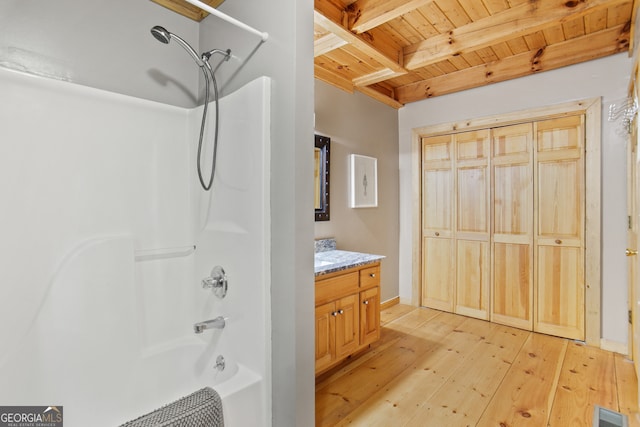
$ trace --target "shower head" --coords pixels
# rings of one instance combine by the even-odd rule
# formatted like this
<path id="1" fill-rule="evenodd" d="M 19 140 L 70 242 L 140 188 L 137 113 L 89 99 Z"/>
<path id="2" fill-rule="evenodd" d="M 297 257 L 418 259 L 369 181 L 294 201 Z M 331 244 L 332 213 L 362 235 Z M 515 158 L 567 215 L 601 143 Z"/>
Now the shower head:
<path id="1" fill-rule="evenodd" d="M 170 40 L 174 40 L 188 52 L 192 57 L 198 66 L 203 67 L 204 63 L 193 48 L 184 40 L 178 36 L 168 31 L 164 28 L 160 26 L 154 26 L 151 30 L 152 35 L 159 41 L 165 44 L 169 44 Z"/>
<path id="2" fill-rule="evenodd" d="M 165 44 L 168 44 L 171 38 L 171 33 L 170 33 L 164 28 L 160 26 L 154 26 L 151 30 L 152 35 L 159 41 Z"/>

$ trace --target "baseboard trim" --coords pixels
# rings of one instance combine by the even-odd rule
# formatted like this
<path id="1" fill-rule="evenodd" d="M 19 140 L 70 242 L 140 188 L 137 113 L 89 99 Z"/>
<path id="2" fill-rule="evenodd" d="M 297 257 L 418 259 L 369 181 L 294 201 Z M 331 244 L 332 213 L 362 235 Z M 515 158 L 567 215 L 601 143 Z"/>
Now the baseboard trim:
<path id="1" fill-rule="evenodd" d="M 380 307 L 381 310 L 383 310 L 400 303 L 400 297 L 398 296 L 395 297 L 390 299 L 383 302 L 381 302 Z"/>
<path id="2" fill-rule="evenodd" d="M 610 351 L 624 355 L 628 355 L 628 346 L 626 343 L 622 343 L 601 338 L 600 343 L 600 348 L 603 350 Z"/>

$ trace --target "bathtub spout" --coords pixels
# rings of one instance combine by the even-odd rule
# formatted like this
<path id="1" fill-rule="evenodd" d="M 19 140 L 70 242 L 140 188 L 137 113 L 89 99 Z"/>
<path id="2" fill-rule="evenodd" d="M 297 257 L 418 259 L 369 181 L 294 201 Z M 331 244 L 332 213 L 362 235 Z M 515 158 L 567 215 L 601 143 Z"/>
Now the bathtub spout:
<path id="1" fill-rule="evenodd" d="M 226 322 L 226 318 L 222 316 L 218 316 L 217 318 L 210 320 L 202 322 L 196 323 L 194 326 L 194 332 L 198 334 L 202 332 L 207 329 L 224 329 Z"/>

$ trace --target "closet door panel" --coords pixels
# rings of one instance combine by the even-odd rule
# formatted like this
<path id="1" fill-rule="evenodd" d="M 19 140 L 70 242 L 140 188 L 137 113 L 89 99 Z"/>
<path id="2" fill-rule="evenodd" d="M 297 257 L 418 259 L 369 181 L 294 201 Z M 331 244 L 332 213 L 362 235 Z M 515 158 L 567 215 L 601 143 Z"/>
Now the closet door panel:
<path id="1" fill-rule="evenodd" d="M 531 165 L 526 163 L 511 165 L 495 165 L 494 170 L 494 235 L 512 235 L 531 236 L 532 232 L 532 218 L 533 214 L 532 197 Z"/>
<path id="2" fill-rule="evenodd" d="M 540 245 L 538 249 L 538 273 L 536 331 L 573 339 L 584 340 L 584 303 L 577 303 L 584 301 L 583 273 L 582 251 L 576 247 L 559 247 Z"/>
<path id="3" fill-rule="evenodd" d="M 473 241 L 457 240 L 457 251 L 456 256 L 457 268 L 456 283 L 457 281 L 456 294 L 456 313 L 486 320 L 489 320 L 489 286 L 490 274 L 489 251 L 489 243 L 481 241 Z"/>
<path id="4" fill-rule="evenodd" d="M 493 156 L 492 161 L 492 247 L 491 260 L 492 264 L 491 311 L 491 320 L 498 323 L 531 330 L 533 326 L 533 162 L 533 124 L 523 124 L 494 129 L 492 137 Z"/>
<path id="5" fill-rule="evenodd" d="M 455 202 L 453 166 L 453 139 L 451 135 L 423 138 L 422 161 L 423 168 L 422 175 L 423 182 L 422 197 L 423 208 L 422 222 L 422 306 L 448 311 L 453 311 L 453 304 L 455 280 L 453 214 L 454 216 Z"/>
<path id="6" fill-rule="evenodd" d="M 422 165 L 422 228 L 423 236 L 450 237 L 453 229 L 452 224 L 454 204 L 454 185 L 452 148 L 452 135 L 423 138 L 422 145 L 423 156 Z"/>
<path id="7" fill-rule="evenodd" d="M 455 231 L 456 244 L 455 249 L 456 282 L 455 291 L 455 313 L 487 320 L 489 319 L 490 263 L 489 259 L 490 245 L 489 241 L 490 225 L 489 203 L 490 199 L 490 172 L 489 168 L 490 146 L 490 130 L 480 130 L 479 131 L 465 132 L 454 135 L 456 160 L 455 169 L 456 184 Z"/>
<path id="8" fill-rule="evenodd" d="M 580 241 L 582 234 L 582 210 L 583 198 L 581 193 L 582 181 L 581 167 L 579 160 L 569 159 L 555 161 L 538 162 L 538 238 L 554 238 L 563 237 Z"/>
<path id="9" fill-rule="evenodd" d="M 493 264 L 493 296 L 491 321 L 519 328 L 531 330 L 533 325 L 533 318 L 532 314 L 533 300 L 531 253 L 531 245 L 527 244 L 499 243 L 494 243 Z"/>
<path id="10" fill-rule="evenodd" d="M 492 156 L 494 160 L 498 160 L 503 163 L 525 162 L 529 162 L 531 158 L 532 148 L 532 123 L 508 126 L 493 129 L 492 142 Z"/>
<path id="11" fill-rule="evenodd" d="M 584 340 L 584 205 L 585 190 L 584 179 L 584 142 L 582 116 L 571 116 L 536 123 L 536 185 L 535 208 L 537 213 L 536 234 L 537 273 L 536 284 L 536 303 L 534 327 L 535 331 L 576 339 Z"/>
<path id="12" fill-rule="evenodd" d="M 456 233 L 458 236 L 462 233 L 471 233 L 480 234 L 480 237 L 488 237 L 488 214 L 487 210 L 488 200 L 488 185 L 489 179 L 487 172 L 487 168 L 484 164 L 483 166 L 459 168 L 457 170 L 457 225 Z"/>
<path id="13" fill-rule="evenodd" d="M 424 191 L 423 202 L 423 228 L 429 234 L 434 234 L 437 232 L 439 236 L 450 236 L 452 227 L 451 224 L 451 216 L 453 205 L 453 195 L 452 174 L 451 170 L 426 170 L 423 174 L 423 187 Z"/>
<path id="14" fill-rule="evenodd" d="M 453 311 L 453 295 L 455 279 L 455 270 L 453 244 L 453 240 L 448 238 L 436 238 L 426 237 L 423 242 L 423 276 L 422 299 L 422 305 L 428 307 L 451 312 Z"/>

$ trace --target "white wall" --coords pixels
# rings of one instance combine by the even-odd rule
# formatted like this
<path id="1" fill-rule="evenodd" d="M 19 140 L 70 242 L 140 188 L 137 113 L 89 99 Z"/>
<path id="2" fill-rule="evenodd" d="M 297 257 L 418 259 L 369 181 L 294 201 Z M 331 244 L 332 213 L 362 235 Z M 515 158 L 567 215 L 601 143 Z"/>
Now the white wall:
<path id="1" fill-rule="evenodd" d="M 149 30 L 155 25 L 163 26 L 187 40 L 197 48 L 198 42 L 198 24 L 149 1 L 114 0 L 110 1 L 90 0 L 85 1 L 71 0 L 44 1 L 34 0 L 5 0 L 0 3 L 0 63 L 3 67 L 16 69 L 114 92 L 186 107 L 195 106 L 198 96 L 198 68 L 183 49 L 175 44 L 165 45 L 155 40 Z"/>
<path id="2" fill-rule="evenodd" d="M 315 221 L 315 238 L 336 237 L 338 249 L 378 254 L 387 257 L 382 261 L 381 280 L 381 302 L 398 296 L 398 234 L 399 230 L 398 207 L 398 111 L 358 92 L 350 94 L 316 79 L 315 86 L 315 129 L 317 133 L 331 138 L 330 165 L 330 221 Z M 349 154 L 359 154 L 377 158 L 378 176 L 378 208 L 352 209 L 348 207 L 348 158 Z"/>
<path id="3" fill-rule="evenodd" d="M 314 308 L 313 265 L 313 146 L 310 142 L 313 138 L 313 2 L 309 0 L 278 0 L 272 1 L 248 0 L 240 2 L 225 1 L 219 10 L 269 34 L 269 39 L 252 54 L 250 47 L 258 44 L 257 36 L 246 33 L 213 16 L 208 17 L 201 23 L 200 44 L 201 50 L 230 47 L 239 58 L 220 67 L 220 78 L 224 91 L 229 91 L 258 76 L 265 75 L 272 78 L 271 156 L 272 244 L 272 294 L 273 426 L 307 426 L 314 418 L 314 326 L 312 313 Z"/>
<path id="4" fill-rule="evenodd" d="M 593 97 L 603 97 L 602 133 L 602 222 L 603 277 L 602 302 L 602 335 L 604 339 L 625 345 L 627 338 L 627 266 L 624 252 L 626 244 L 626 148 L 623 138 L 617 135 L 614 125 L 607 121 L 608 105 L 626 97 L 632 61 L 625 53 L 530 76 L 409 104 L 399 110 L 400 175 L 400 295 L 402 300 L 411 300 L 411 272 L 412 234 L 420 231 L 412 229 L 411 196 L 411 133 L 413 128 L 436 124 L 495 115 Z"/>

